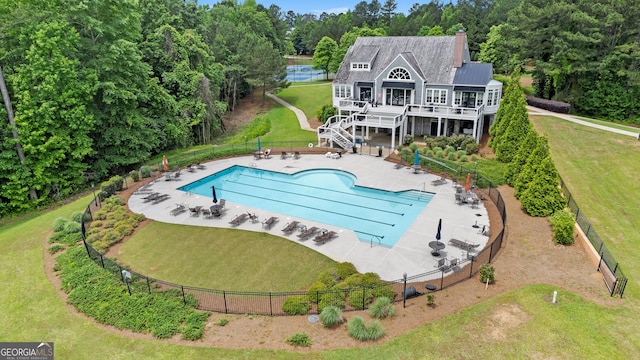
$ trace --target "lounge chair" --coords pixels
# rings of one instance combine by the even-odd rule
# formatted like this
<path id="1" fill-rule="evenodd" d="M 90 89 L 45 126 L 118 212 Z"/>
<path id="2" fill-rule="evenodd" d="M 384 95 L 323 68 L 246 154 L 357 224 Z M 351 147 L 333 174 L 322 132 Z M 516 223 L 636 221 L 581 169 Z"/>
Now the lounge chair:
<path id="1" fill-rule="evenodd" d="M 170 198 L 170 195 L 166 194 L 160 194 L 160 195 L 153 199 L 152 202 L 153 204 L 157 204 Z"/>
<path id="2" fill-rule="evenodd" d="M 327 152 L 325 155 L 325 157 L 330 158 L 332 157 L 333 153 L 331 152 Z"/>
<path id="3" fill-rule="evenodd" d="M 143 202 L 148 202 L 152 201 L 156 198 L 161 195 L 161 194 L 157 192 L 153 192 L 143 197 L 142 196 Z"/>
<path id="4" fill-rule="evenodd" d="M 313 227 L 306 229 L 296 236 L 302 240 L 304 240 L 310 237 L 316 233 L 319 230 L 318 227 L 313 226 Z"/>
<path id="5" fill-rule="evenodd" d="M 270 230 L 274 223 L 278 221 L 278 218 L 273 216 L 262 222 L 263 229 L 264 228 L 268 228 L 266 229 Z"/>
<path id="6" fill-rule="evenodd" d="M 261 158 L 262 154 L 263 153 L 258 150 L 255 150 L 253 154 L 254 154 L 254 159 L 259 160 Z"/>
<path id="7" fill-rule="evenodd" d="M 263 155 L 265 159 L 269 159 L 270 158 L 271 150 L 272 149 L 267 149 L 265 150 Z"/>
<path id="8" fill-rule="evenodd" d="M 440 177 L 440 178 L 435 180 L 431 182 L 431 184 L 437 186 L 446 184 L 446 180 L 447 181 L 444 177 Z"/>
<path id="9" fill-rule="evenodd" d="M 280 156 L 281 159 L 286 159 L 288 155 L 286 151 L 285 153 L 284 150 L 281 154 L 281 158 Z"/>
<path id="10" fill-rule="evenodd" d="M 213 217 L 213 215 L 211 209 L 203 208 L 201 211 L 203 218 L 208 219 L 214 218 Z"/>
<path id="11" fill-rule="evenodd" d="M 176 204 L 176 208 L 175 208 L 170 211 L 170 215 L 175 216 L 176 216 L 186 211 L 187 209 L 187 207 L 185 205 L 181 204 Z"/>
<path id="12" fill-rule="evenodd" d="M 233 226 L 237 226 L 241 224 L 248 219 L 249 219 L 249 215 L 246 213 L 242 213 L 233 218 L 229 223 L 229 224 Z"/>
<path id="13" fill-rule="evenodd" d="M 479 244 L 475 244 L 465 241 L 453 238 L 449 240 L 449 244 L 453 246 L 457 247 L 463 250 L 469 251 L 479 246 Z"/>
<path id="14" fill-rule="evenodd" d="M 295 151 L 294 154 L 294 159 L 299 159 L 300 157 L 300 153 L 299 151 Z"/>
<path id="15" fill-rule="evenodd" d="M 253 213 L 247 213 L 248 216 L 252 223 L 255 223 L 259 221 L 258 217 L 255 213 L 251 214 Z"/>
<path id="16" fill-rule="evenodd" d="M 285 226 L 281 231 L 285 233 L 286 234 L 290 234 L 297 229 L 299 224 L 301 224 L 297 221 L 293 221 L 289 223 L 285 225 Z"/>
<path id="17" fill-rule="evenodd" d="M 314 242 L 321 244 L 323 244 L 331 240 L 337 236 L 337 233 L 334 231 L 325 231 L 318 235 L 314 238 Z"/>
<path id="18" fill-rule="evenodd" d="M 187 166 L 186 170 L 189 172 L 194 173 L 196 171 L 195 167 L 191 164 Z"/>
<path id="19" fill-rule="evenodd" d="M 396 169 L 399 169 L 407 166 L 406 162 L 402 157 L 399 162 L 394 165 L 395 170 Z"/>
<path id="20" fill-rule="evenodd" d="M 201 164 L 199 161 L 196 165 L 196 168 L 202 170 L 206 169 L 206 166 Z"/>

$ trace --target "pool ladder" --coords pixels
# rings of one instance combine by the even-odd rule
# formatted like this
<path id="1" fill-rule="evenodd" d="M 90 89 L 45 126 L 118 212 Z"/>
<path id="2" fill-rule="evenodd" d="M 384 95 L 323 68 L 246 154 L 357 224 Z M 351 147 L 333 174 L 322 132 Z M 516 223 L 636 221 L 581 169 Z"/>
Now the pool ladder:
<path id="1" fill-rule="evenodd" d="M 381 240 L 383 237 L 376 235 L 372 235 L 371 240 L 371 247 L 373 247 L 374 238 L 378 241 L 378 245 L 381 245 Z"/>

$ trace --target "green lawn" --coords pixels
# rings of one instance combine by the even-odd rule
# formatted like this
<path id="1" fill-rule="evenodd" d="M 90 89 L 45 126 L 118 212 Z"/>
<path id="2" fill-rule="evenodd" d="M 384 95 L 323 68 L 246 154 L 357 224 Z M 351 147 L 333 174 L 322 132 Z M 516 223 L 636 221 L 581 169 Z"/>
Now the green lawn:
<path id="1" fill-rule="evenodd" d="M 332 103 L 331 91 L 332 87 L 330 82 L 319 82 L 314 83 L 295 83 L 288 88 L 283 90 L 276 95 L 291 104 L 295 104 L 295 106 L 302 110 L 309 119 L 317 118 L 316 112 L 324 105 Z"/>
<path id="2" fill-rule="evenodd" d="M 640 259 L 637 255 L 640 248 L 640 233 L 637 228 L 640 221 L 640 202 L 634 199 L 640 192 L 640 183 L 637 178 L 640 173 L 640 162 L 637 157 L 640 152 L 640 142 L 631 137 L 607 132 L 551 117 L 532 116 L 532 120 L 537 131 L 549 138 L 550 150 L 556 166 L 582 211 L 591 222 L 614 256 L 620 263 L 624 272 L 630 279 L 625 295 L 638 298 L 638 279 L 640 279 Z"/>
<path id="3" fill-rule="evenodd" d="M 168 342 L 130 338 L 126 335 L 102 329 L 89 320 L 72 312 L 60 297 L 44 273 L 44 247 L 54 219 L 60 216 L 68 218 L 72 212 L 83 209 L 90 200 L 89 195 L 62 207 L 16 219 L 5 219 L 0 222 L 0 244 L 3 250 L 0 254 L 0 302 L 3 306 L 0 321 L 0 341 L 55 341 L 56 359 L 201 359 L 224 358 L 327 359 L 409 359 L 519 359 L 542 358 L 565 359 L 629 359 L 640 351 L 640 316 L 637 310 L 639 267 L 640 263 L 636 255 L 640 247 L 637 225 L 640 219 L 639 202 L 635 200 L 640 189 L 637 179 L 640 169 L 637 159 L 640 142 L 628 137 L 617 135 L 556 119 L 535 117 L 534 126 L 548 136 L 555 163 L 578 203 L 630 278 L 625 297 L 617 307 L 603 307 L 587 301 L 560 289 L 558 305 L 548 303 L 551 292 L 558 289 L 543 285 L 528 286 L 502 295 L 423 326 L 380 346 L 321 352 L 301 352 L 234 350 L 175 345 Z M 216 261 L 228 261 L 227 266 L 234 266 L 234 259 L 210 257 Z M 446 306 L 446 298 L 436 295 L 438 306 Z"/>
<path id="4" fill-rule="evenodd" d="M 336 263 L 329 258 L 292 241 L 265 233 L 230 229 L 219 229 L 154 222 L 135 234 L 132 238 L 121 247 L 122 253 L 119 257 L 124 264 L 131 265 L 134 270 L 154 278 L 185 285 L 215 289 L 268 292 L 287 291 L 297 291 L 312 285 L 319 273 L 326 269 L 334 269 Z"/>

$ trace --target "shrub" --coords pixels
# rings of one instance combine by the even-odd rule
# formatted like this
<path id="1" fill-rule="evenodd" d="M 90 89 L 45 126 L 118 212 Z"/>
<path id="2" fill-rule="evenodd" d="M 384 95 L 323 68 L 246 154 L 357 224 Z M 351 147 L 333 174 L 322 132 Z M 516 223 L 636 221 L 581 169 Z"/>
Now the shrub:
<path id="1" fill-rule="evenodd" d="M 140 174 L 142 178 L 147 178 L 151 176 L 151 167 L 149 166 L 142 166 L 140 169 Z"/>
<path id="2" fill-rule="evenodd" d="M 317 117 L 320 122 L 325 123 L 328 119 L 337 114 L 337 110 L 334 108 L 332 104 L 326 104 L 316 111 L 316 113 Z"/>
<path id="3" fill-rule="evenodd" d="M 336 283 L 336 275 L 333 270 L 327 269 L 319 274 L 317 280 L 325 285 L 327 289 L 333 287 Z"/>
<path id="4" fill-rule="evenodd" d="M 343 280 L 350 276 L 350 275 L 358 273 L 356 268 L 352 263 L 348 262 L 343 262 L 338 264 L 336 268 L 336 272 L 339 278 Z"/>
<path id="5" fill-rule="evenodd" d="M 345 306 L 345 295 L 340 291 L 333 291 L 322 294 L 320 297 L 320 299 L 318 302 L 318 310 L 323 311 L 327 307 L 332 307 L 330 306 L 337 307 L 343 309 Z"/>
<path id="6" fill-rule="evenodd" d="M 71 216 L 71 220 L 77 223 L 81 223 L 83 218 L 83 216 L 85 221 L 89 221 L 90 220 L 90 216 L 83 211 L 74 211 Z"/>
<path id="7" fill-rule="evenodd" d="M 458 150 L 456 153 L 456 154 L 458 158 L 462 158 L 462 157 L 467 155 L 466 151 L 462 150 Z"/>
<path id="8" fill-rule="evenodd" d="M 403 137 L 403 143 L 404 145 L 408 145 L 412 143 L 414 139 L 412 135 L 408 134 Z"/>
<path id="9" fill-rule="evenodd" d="M 66 236 L 66 234 L 62 232 L 54 232 L 49 238 L 48 243 L 52 243 L 59 242 Z"/>
<path id="10" fill-rule="evenodd" d="M 229 320 L 226 318 L 222 318 L 215 324 L 222 327 L 229 323 Z"/>
<path id="11" fill-rule="evenodd" d="M 362 275 L 362 286 L 370 286 L 378 284 L 381 282 L 379 275 L 376 273 L 370 272 L 368 272 Z"/>
<path id="12" fill-rule="evenodd" d="M 317 281 L 307 290 L 306 294 L 309 300 L 313 303 L 318 303 L 320 295 L 322 295 L 323 292 L 327 290 L 327 286 L 323 283 L 319 281 Z"/>
<path id="13" fill-rule="evenodd" d="M 449 152 L 447 156 L 447 160 L 451 161 L 455 161 L 457 158 L 456 153 L 454 152 Z"/>
<path id="14" fill-rule="evenodd" d="M 355 309 L 361 310 L 365 308 L 369 304 L 370 304 L 373 299 L 373 294 L 370 290 L 363 288 L 359 288 L 357 289 L 353 289 L 350 291 L 348 301 L 351 306 Z"/>
<path id="15" fill-rule="evenodd" d="M 411 143 L 409 146 L 410 150 L 415 153 L 417 150 L 418 152 L 418 145 L 415 143 Z"/>
<path id="16" fill-rule="evenodd" d="M 349 335 L 358 340 L 363 341 L 374 340 L 378 339 L 384 335 L 384 329 L 381 323 L 377 320 L 373 321 L 368 327 L 360 316 L 355 316 L 349 321 L 347 326 Z"/>
<path id="17" fill-rule="evenodd" d="M 61 251 L 65 250 L 65 247 L 62 245 L 57 244 L 48 248 L 48 253 L 52 255 Z"/>
<path id="18" fill-rule="evenodd" d="M 466 154 L 470 155 L 471 154 L 475 154 L 479 152 L 480 148 L 480 144 L 473 142 L 474 143 L 470 143 L 466 144 L 464 148 L 466 152 Z"/>
<path id="19" fill-rule="evenodd" d="M 53 230 L 56 232 L 62 231 L 65 227 L 66 223 L 67 225 L 68 220 L 63 218 L 56 218 L 54 221 L 53 226 Z"/>
<path id="20" fill-rule="evenodd" d="M 351 288 L 351 286 L 347 283 L 343 282 L 339 282 L 341 283 L 338 283 L 331 288 L 332 291 L 336 291 L 342 294 L 343 300 L 349 292 Z"/>
<path id="21" fill-rule="evenodd" d="M 319 316 L 324 328 L 330 328 L 342 324 L 345 320 L 342 309 L 338 307 L 334 306 L 328 306 L 321 310 L 320 316 Z"/>
<path id="22" fill-rule="evenodd" d="M 539 108 L 547 110 L 554 112 L 563 113 L 569 113 L 571 109 L 571 104 L 558 101 L 544 99 L 538 98 L 531 96 L 527 96 L 526 99 L 528 105 Z"/>
<path id="23" fill-rule="evenodd" d="M 427 305 L 432 307 L 435 306 L 435 295 L 431 294 L 427 294 L 426 296 L 427 298 Z"/>
<path id="24" fill-rule="evenodd" d="M 381 297 L 385 297 L 389 298 L 393 300 L 394 299 L 396 295 L 395 291 L 391 285 L 377 285 L 371 289 L 373 296 L 377 298 Z"/>
<path id="25" fill-rule="evenodd" d="M 286 340 L 289 344 L 296 347 L 300 346 L 301 347 L 307 347 L 311 346 L 311 341 L 308 335 L 304 333 L 296 333 L 290 337 Z"/>
<path id="26" fill-rule="evenodd" d="M 370 308 L 370 313 L 374 318 L 381 319 L 395 315 L 395 310 L 393 306 L 393 303 L 390 298 L 386 297 L 379 297 Z"/>
<path id="27" fill-rule="evenodd" d="M 348 287 L 355 287 L 362 286 L 363 281 L 362 278 L 362 274 L 356 273 L 355 273 L 344 279 L 344 283 L 348 285 L 350 286 Z"/>
<path id="28" fill-rule="evenodd" d="M 550 223 L 552 227 L 553 231 L 553 241 L 558 244 L 567 245 L 571 245 L 573 242 L 574 227 L 575 219 L 574 215 L 571 213 L 569 209 L 565 208 L 565 209 L 556 211 L 550 218 Z"/>
<path id="29" fill-rule="evenodd" d="M 138 171 L 136 170 L 131 170 L 133 171 L 129 172 L 129 176 L 131 177 L 134 182 L 138 182 L 140 179 L 140 175 Z"/>
<path id="30" fill-rule="evenodd" d="M 449 146 L 446 147 L 445 150 L 444 150 L 447 155 L 452 154 L 450 153 L 455 153 L 456 149 L 454 146 L 449 145 Z"/>
<path id="31" fill-rule="evenodd" d="M 133 233 L 134 229 L 131 225 L 127 224 L 122 224 L 115 227 L 114 230 L 125 236 L 131 235 Z"/>
<path id="32" fill-rule="evenodd" d="M 459 161 L 462 162 L 468 162 L 468 158 L 467 155 L 463 155 L 459 157 Z"/>
<path id="33" fill-rule="evenodd" d="M 65 226 L 63 231 L 62 232 L 66 234 L 76 233 L 80 233 L 81 231 L 81 224 L 76 222 L 68 222 Z"/>
<path id="34" fill-rule="evenodd" d="M 289 315 L 302 315 L 307 314 L 311 307 L 310 302 L 307 296 L 301 295 L 295 295 L 285 299 L 282 308 L 283 312 Z"/>
<path id="35" fill-rule="evenodd" d="M 495 279 L 495 271 L 494 267 L 490 264 L 489 263 L 486 263 L 482 264 L 479 270 L 480 277 L 480 281 L 484 283 L 489 282 L 489 283 L 493 283 Z"/>

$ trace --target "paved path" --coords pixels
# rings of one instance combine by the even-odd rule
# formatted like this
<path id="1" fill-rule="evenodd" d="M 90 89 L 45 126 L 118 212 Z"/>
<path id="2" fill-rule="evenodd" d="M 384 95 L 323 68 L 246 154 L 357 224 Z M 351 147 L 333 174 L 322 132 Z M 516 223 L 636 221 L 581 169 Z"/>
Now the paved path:
<path id="1" fill-rule="evenodd" d="M 267 96 L 294 112 L 296 115 L 300 124 L 301 129 L 307 130 L 316 132 L 314 128 L 313 130 L 310 125 L 306 116 L 303 111 L 296 107 L 295 107 L 287 102 L 272 94 L 267 92 Z"/>
<path id="2" fill-rule="evenodd" d="M 542 109 L 530 106 L 526 106 L 530 115 L 543 115 L 552 116 L 578 124 L 595 128 L 606 131 L 628 136 L 631 136 L 640 140 L 640 133 L 633 131 L 628 131 L 594 123 L 578 119 L 572 115 L 557 113 Z"/>

